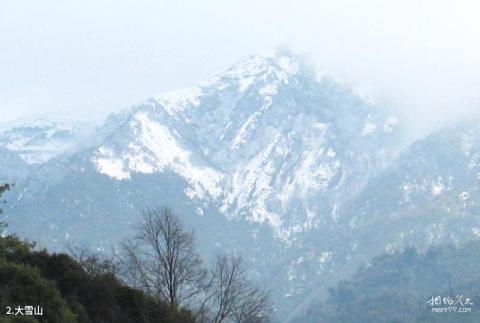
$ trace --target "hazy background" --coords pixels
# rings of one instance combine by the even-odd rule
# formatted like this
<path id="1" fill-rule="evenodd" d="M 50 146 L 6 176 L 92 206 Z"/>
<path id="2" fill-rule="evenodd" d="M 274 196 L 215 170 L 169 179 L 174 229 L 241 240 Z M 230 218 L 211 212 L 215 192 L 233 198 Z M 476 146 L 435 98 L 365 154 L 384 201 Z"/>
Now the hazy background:
<path id="1" fill-rule="evenodd" d="M 314 65 L 318 75 L 329 74 L 348 82 L 381 104 L 396 107 L 418 135 L 478 108 L 480 100 L 479 82 L 480 68 L 480 1 L 375 1 L 371 0 L 357 1 L 270 0 L 266 1 L 224 0 L 158 1 L 127 0 L 37 1 L 0 0 L 0 121 L 32 114 L 49 114 L 98 122 L 108 114 L 163 92 L 191 85 L 221 71 L 244 57 L 282 47 L 303 55 Z"/>

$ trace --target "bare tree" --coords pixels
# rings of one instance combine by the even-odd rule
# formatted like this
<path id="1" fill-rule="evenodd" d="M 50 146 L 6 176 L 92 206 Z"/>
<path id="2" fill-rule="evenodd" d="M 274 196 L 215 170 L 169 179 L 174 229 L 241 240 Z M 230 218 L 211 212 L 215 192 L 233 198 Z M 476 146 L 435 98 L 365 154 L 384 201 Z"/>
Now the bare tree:
<path id="1" fill-rule="evenodd" d="M 6 184 L 0 183 L 0 197 L 7 191 L 11 188 L 10 184 Z M 2 203 L 6 203 L 5 202 L 4 200 L 0 200 Z M 0 214 L 3 213 L 2 209 L 0 209 Z"/>
<path id="2" fill-rule="evenodd" d="M 234 322 L 241 323 L 261 323 L 270 321 L 271 311 L 272 313 L 272 307 L 270 301 L 269 293 L 265 290 L 261 289 L 258 287 L 250 287 L 248 291 L 246 292 L 238 303 L 233 313 L 234 317 Z"/>
<path id="3" fill-rule="evenodd" d="M 144 220 L 133 240 L 126 241 L 123 245 L 125 256 L 125 275 L 128 283 L 135 287 L 145 291 L 159 300 L 167 302 L 173 308 L 183 305 L 189 305 L 201 291 L 201 284 L 206 274 L 201 265 L 201 261 L 195 249 L 195 238 L 193 232 L 186 229 L 175 214 L 168 208 L 157 208 L 143 211 Z"/>
<path id="4" fill-rule="evenodd" d="M 2 195 L 11 188 L 10 184 L 4 184 L 0 183 L 0 197 L 1 198 Z M 0 222 L 0 235 L 7 225 L 5 222 L 1 221 Z M 0 201 L 0 203 L 6 203 L 6 201 L 0 199 Z M 0 214 L 4 213 L 3 212 L 2 208 L 0 208 Z"/>
<path id="5" fill-rule="evenodd" d="M 94 278 L 103 275 L 116 276 L 120 271 L 120 265 L 119 260 L 114 257 L 102 255 L 102 254 L 92 252 L 86 248 L 74 247 L 68 243 L 67 248 L 72 257 L 77 260 L 88 274 Z"/>
<path id="6" fill-rule="evenodd" d="M 201 309 L 202 316 L 202 320 L 217 323 L 226 322 L 249 323 L 254 323 L 269 322 L 271 309 L 269 296 L 267 292 L 251 284 L 244 268 L 242 258 L 235 256 L 228 256 L 224 255 L 216 257 L 209 284 L 207 290 L 207 295 Z M 207 316 L 205 312 L 211 313 Z"/>

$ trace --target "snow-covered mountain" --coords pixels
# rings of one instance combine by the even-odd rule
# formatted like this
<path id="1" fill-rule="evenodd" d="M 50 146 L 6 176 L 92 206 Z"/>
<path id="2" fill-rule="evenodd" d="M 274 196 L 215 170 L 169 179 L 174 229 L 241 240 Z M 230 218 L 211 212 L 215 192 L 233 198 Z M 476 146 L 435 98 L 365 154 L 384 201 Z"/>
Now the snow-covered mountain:
<path id="1" fill-rule="evenodd" d="M 202 253 L 207 257 L 223 250 L 233 250 L 243 254 L 251 266 L 253 275 L 271 289 L 283 318 L 287 321 L 300 313 L 331 284 L 352 272 L 358 264 L 369 260 L 376 253 L 409 245 L 423 246 L 445 240 L 475 239 L 480 233 L 480 224 L 476 218 L 480 151 L 480 130 L 474 122 L 443 130 L 415 143 L 397 155 L 400 133 L 397 117 L 363 99 L 352 89 L 329 78 L 316 79 L 301 61 L 289 55 L 252 56 L 207 81 L 194 87 L 157 96 L 109 117 L 86 144 L 75 145 L 77 130 L 49 132 L 34 137 L 28 129 L 22 132 L 0 132 L 0 146 L 24 159 L 24 164 L 36 162 L 35 170 L 27 173 L 10 194 L 10 208 L 6 213 L 11 229 L 53 249 L 63 249 L 67 240 L 99 248 L 114 245 L 130 234 L 143 208 L 164 204 L 173 207 L 198 234 Z M 37 155 L 32 147 L 66 147 L 57 143 L 57 138 L 71 148 L 58 150 L 48 158 Z"/>
<path id="2" fill-rule="evenodd" d="M 24 118 L 0 123 L 0 147 L 18 155 L 22 160 L 28 164 L 39 164 L 45 162 L 70 150 L 75 148 L 79 143 L 93 128 L 83 123 L 63 121 L 55 121 L 43 117 L 39 118 Z"/>
<path id="3" fill-rule="evenodd" d="M 397 121 L 395 117 L 386 115 L 364 102 L 349 89 L 325 78 L 318 82 L 310 77 L 300 62 L 287 56 L 271 57 L 257 56 L 246 60 L 199 86 L 153 98 L 119 115 L 111 117 L 108 123 L 115 133 L 96 150 L 91 160 L 99 172 L 118 180 L 130 180 L 132 173 L 161 173 L 168 168 L 190 184 L 185 193 L 192 199 L 212 201 L 224 215 L 230 218 L 240 217 L 259 223 L 267 222 L 279 236 L 286 238 L 295 232 L 300 232 L 328 221 L 318 213 L 336 219 L 335 210 L 347 196 L 352 197 L 362 188 L 367 178 L 381 167 L 387 152 L 384 148 L 390 141 Z"/>

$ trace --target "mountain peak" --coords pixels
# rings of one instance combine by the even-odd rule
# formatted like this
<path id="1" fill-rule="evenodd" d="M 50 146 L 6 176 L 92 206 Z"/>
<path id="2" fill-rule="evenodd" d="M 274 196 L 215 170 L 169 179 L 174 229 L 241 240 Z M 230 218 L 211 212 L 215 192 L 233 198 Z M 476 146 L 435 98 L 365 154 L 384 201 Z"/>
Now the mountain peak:
<path id="1" fill-rule="evenodd" d="M 291 78 L 300 76 L 302 63 L 300 58 L 293 55 L 289 55 L 282 53 L 272 53 L 270 54 L 253 55 L 235 64 L 226 70 L 195 86 L 164 93 L 147 102 L 151 104 L 160 104 L 170 115 L 174 115 L 187 109 L 198 106 L 202 97 L 213 92 L 223 91 L 232 89 L 241 94 L 245 92 L 254 84 L 264 84 L 261 86 L 263 94 L 268 95 L 274 94 L 277 87 L 281 84 L 288 84 Z"/>
<path id="2" fill-rule="evenodd" d="M 292 55 L 288 55 L 277 53 L 270 54 L 254 55 L 239 62 L 222 74 L 220 75 L 226 77 L 240 78 L 260 76 L 266 73 L 270 73 L 274 72 L 279 73 L 285 73 L 288 75 L 295 75 L 299 72 L 301 63 L 299 58 Z"/>

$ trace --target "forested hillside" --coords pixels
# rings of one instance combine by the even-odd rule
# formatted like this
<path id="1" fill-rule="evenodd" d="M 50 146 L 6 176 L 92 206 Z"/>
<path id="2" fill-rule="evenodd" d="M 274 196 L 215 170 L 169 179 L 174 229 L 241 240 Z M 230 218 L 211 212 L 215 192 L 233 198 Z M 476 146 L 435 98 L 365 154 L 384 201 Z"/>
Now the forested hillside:
<path id="1" fill-rule="evenodd" d="M 419 254 L 415 248 L 407 248 L 402 252 L 391 254 L 383 254 L 377 257 L 369 264 L 364 266 L 350 279 L 342 281 L 334 288 L 330 289 L 328 299 L 322 304 L 317 305 L 298 322 L 409 322 L 480 322 L 480 312 L 478 308 L 480 304 L 480 241 L 474 241 L 458 247 L 450 245 L 444 245 L 432 247 L 424 254 Z"/>
<path id="2" fill-rule="evenodd" d="M 104 272 L 94 275 L 85 271 L 81 264 L 66 254 L 50 254 L 46 251 L 33 251 L 33 245 L 22 241 L 12 236 L 0 238 L 0 306 L 2 310 L 0 322 L 16 322 L 21 318 L 20 322 L 62 322 L 66 323 L 75 322 L 106 322 L 193 322 L 192 318 L 187 312 L 179 311 L 171 311 L 167 305 L 154 299 L 142 292 L 126 286 L 119 281 L 112 273 Z M 33 315 L 27 317 L 25 312 L 15 314 L 18 306 L 23 307 L 28 306 L 40 306 L 43 310 L 43 316 Z M 9 306 L 11 315 L 6 315 Z"/>

